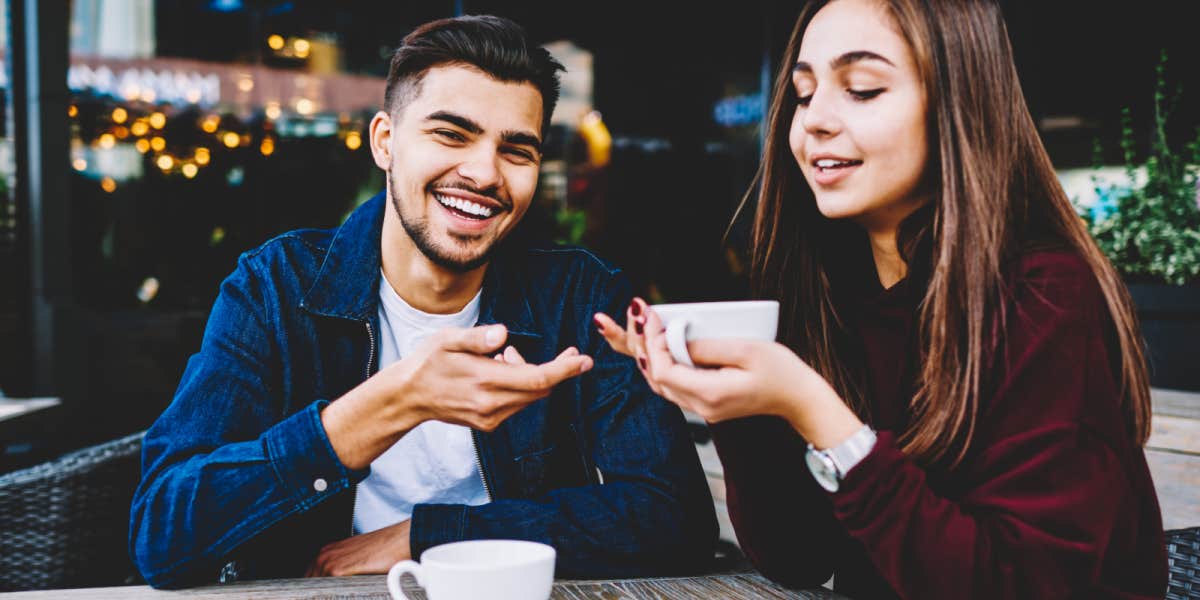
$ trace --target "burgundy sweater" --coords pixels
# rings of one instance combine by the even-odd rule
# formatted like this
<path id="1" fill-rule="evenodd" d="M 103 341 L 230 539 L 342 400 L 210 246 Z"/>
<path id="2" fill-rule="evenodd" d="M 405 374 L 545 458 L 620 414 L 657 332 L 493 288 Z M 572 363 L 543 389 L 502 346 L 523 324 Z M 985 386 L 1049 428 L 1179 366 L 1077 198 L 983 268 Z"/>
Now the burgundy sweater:
<path id="1" fill-rule="evenodd" d="M 862 349 L 872 424 L 880 434 L 872 452 L 848 473 L 838 492 L 829 494 L 816 484 L 804 461 L 805 441 L 780 418 L 754 417 L 713 425 L 713 434 L 724 469 L 729 511 L 742 549 L 763 574 L 788 586 L 817 586 L 834 574 L 836 590 L 854 598 L 964 599 L 969 598 L 1163 598 L 1167 575 L 1160 509 L 1142 449 L 1131 443 L 1120 407 L 1110 320 L 1099 286 L 1083 260 L 1069 253 L 1042 251 L 1021 258 L 1009 293 L 1008 318 L 995 367 L 966 460 L 954 471 L 920 466 L 900 451 L 895 437 L 904 430 L 914 381 L 916 309 L 923 291 L 904 281 L 885 291 L 874 281 L 845 304 L 847 320 Z"/>

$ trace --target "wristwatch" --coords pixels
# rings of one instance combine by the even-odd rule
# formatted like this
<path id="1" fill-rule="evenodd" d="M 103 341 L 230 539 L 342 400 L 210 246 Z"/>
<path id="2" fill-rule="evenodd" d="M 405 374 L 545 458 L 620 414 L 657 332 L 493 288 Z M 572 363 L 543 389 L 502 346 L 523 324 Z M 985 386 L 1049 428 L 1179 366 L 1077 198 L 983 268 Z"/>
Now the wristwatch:
<path id="1" fill-rule="evenodd" d="M 847 473 L 870 453 L 876 442 L 876 433 L 869 425 L 865 425 L 837 446 L 823 450 L 818 450 L 810 443 L 807 448 L 806 463 L 819 485 L 830 492 L 836 492 L 839 488 L 840 483 Z"/>

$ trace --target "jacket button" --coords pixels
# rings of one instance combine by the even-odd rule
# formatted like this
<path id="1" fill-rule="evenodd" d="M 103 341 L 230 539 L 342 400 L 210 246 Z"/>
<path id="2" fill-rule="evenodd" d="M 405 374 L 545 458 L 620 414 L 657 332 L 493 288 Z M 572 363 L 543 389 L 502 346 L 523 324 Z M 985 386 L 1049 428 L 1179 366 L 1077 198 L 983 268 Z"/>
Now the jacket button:
<path id="1" fill-rule="evenodd" d="M 326 490 L 328 486 L 327 481 L 322 478 L 317 478 L 313 483 L 313 488 L 318 492 L 322 492 Z"/>

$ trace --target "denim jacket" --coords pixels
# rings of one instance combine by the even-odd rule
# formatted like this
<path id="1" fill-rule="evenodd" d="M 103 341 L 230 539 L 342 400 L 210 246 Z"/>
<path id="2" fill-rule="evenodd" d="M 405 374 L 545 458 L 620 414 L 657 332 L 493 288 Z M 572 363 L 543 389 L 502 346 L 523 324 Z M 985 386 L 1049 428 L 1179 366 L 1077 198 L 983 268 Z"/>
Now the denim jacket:
<path id="1" fill-rule="evenodd" d="M 320 421 L 320 410 L 378 370 L 378 294 L 384 193 L 355 210 L 338 230 L 303 230 L 284 234 L 241 256 L 214 304 L 199 352 L 190 359 L 173 401 L 143 439 L 142 480 L 131 505 L 130 553 L 144 577 L 153 587 L 180 587 L 235 579 L 300 576 L 324 544 L 351 536 L 355 487 L 370 471 L 348 469 L 338 459 Z M 531 362 L 546 362 L 570 345 L 594 357 L 594 369 L 561 385 L 490 432 L 473 431 L 480 469 L 492 502 L 482 505 L 418 504 L 413 511 L 410 535 L 413 556 L 434 545 L 465 539 L 512 538 L 545 542 L 557 548 L 560 577 L 626 577 L 698 570 L 712 556 L 716 527 L 711 498 L 681 411 L 650 391 L 631 360 L 610 350 L 590 319 L 597 310 L 621 318 L 632 294 L 626 278 L 583 249 L 511 245 L 496 254 L 485 274 L 479 324 L 505 323 L 510 341 Z"/>

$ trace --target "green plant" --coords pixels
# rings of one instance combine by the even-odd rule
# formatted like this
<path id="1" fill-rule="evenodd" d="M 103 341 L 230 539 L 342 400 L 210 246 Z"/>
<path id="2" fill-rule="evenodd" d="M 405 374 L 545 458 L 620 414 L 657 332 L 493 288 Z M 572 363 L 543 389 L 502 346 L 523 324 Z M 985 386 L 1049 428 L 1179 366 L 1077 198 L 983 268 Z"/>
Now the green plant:
<path id="1" fill-rule="evenodd" d="M 582 244 L 587 224 L 587 212 L 581 208 L 573 208 L 565 205 L 557 208 L 554 213 L 554 217 L 557 233 L 555 241 L 560 244 L 577 245 Z"/>
<path id="2" fill-rule="evenodd" d="M 1167 118 L 1179 100 L 1179 91 L 1167 98 L 1165 78 L 1167 55 L 1164 50 L 1157 66 L 1154 101 L 1154 128 L 1150 152 L 1143 165 L 1137 164 L 1131 110 L 1123 108 L 1121 144 L 1127 177 L 1133 186 L 1127 190 L 1097 189 L 1099 195 L 1115 193 L 1116 201 L 1111 211 L 1085 214 L 1093 237 L 1118 270 L 1130 281 L 1161 282 L 1178 285 L 1200 281 L 1200 210 L 1195 165 L 1200 164 L 1200 128 L 1195 140 L 1185 146 L 1185 152 L 1177 152 L 1169 146 L 1166 135 Z M 1138 170 L 1145 169 L 1144 181 L 1139 182 Z"/>

